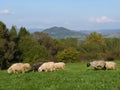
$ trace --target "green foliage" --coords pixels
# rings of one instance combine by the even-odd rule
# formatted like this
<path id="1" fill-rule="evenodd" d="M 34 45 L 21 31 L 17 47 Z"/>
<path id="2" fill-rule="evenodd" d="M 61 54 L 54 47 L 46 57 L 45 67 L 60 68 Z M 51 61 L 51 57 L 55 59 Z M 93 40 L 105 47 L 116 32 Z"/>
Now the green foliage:
<path id="1" fill-rule="evenodd" d="M 4 23 L 0 21 L 0 38 L 1 38 L 5 39 L 3 38 L 7 39 L 8 37 L 8 31 L 5 24 Z"/>
<path id="2" fill-rule="evenodd" d="M 112 52 L 117 51 L 119 50 L 120 52 L 120 38 L 107 38 L 106 40 L 105 38 L 106 44 L 106 46 L 107 50 Z"/>
<path id="3" fill-rule="evenodd" d="M 103 59 L 103 56 L 105 52 L 105 46 L 106 48 L 105 44 L 105 40 L 102 35 L 95 32 L 92 33 L 88 36 L 87 36 L 85 40 L 80 46 L 79 50 L 81 54 L 82 59 L 83 57 L 88 60 L 89 59 Z"/>
<path id="4" fill-rule="evenodd" d="M 72 47 L 68 48 L 64 50 L 63 51 L 58 53 L 57 57 L 58 61 L 69 62 L 73 62 L 77 61 L 79 56 L 79 52 L 74 48 L 70 48 Z"/>
<path id="5" fill-rule="evenodd" d="M 11 41 L 11 37 L 10 33 L 6 27 L 6 25 L 4 23 L 0 22 L 0 61 L 1 69 L 3 69 L 7 68 L 7 67 L 11 60 L 12 61 L 13 60 L 15 56 L 14 56 L 16 52 L 15 46 L 16 47 L 15 43 L 12 39 Z"/>
<path id="6" fill-rule="evenodd" d="M 82 60 L 101 59 L 105 59 L 109 60 L 114 59 L 120 59 L 120 38 L 104 38 L 103 35 L 95 32 L 93 32 L 89 35 L 82 41 L 80 41 L 72 36 L 68 38 L 67 37 L 63 37 L 65 35 L 62 33 L 69 34 L 68 36 L 72 35 L 73 32 L 69 30 L 62 27 L 55 27 L 48 29 L 47 29 L 43 32 L 34 32 L 36 33 L 31 34 L 27 31 L 25 27 L 21 27 L 18 33 L 15 26 L 12 26 L 10 30 L 7 29 L 5 24 L 4 23 L 0 21 L 0 65 L 1 69 L 4 69 L 8 67 L 13 63 L 20 62 L 26 62 L 33 63 L 39 61 L 56 61 L 73 62 Z M 51 33 L 52 35 L 59 34 L 60 34 L 63 38 L 58 40 L 51 37 L 50 37 L 49 33 Z M 49 32 L 48 34 L 44 32 Z"/>
<path id="7" fill-rule="evenodd" d="M 18 38 L 17 31 L 15 26 L 12 26 L 10 30 L 10 39 L 17 42 L 16 38 L 17 39 Z"/>
<path id="8" fill-rule="evenodd" d="M 120 57 L 120 38 L 107 38 L 106 40 L 105 38 L 106 44 L 106 52 L 105 57 L 106 59 L 109 58 L 119 59 Z"/>
<path id="9" fill-rule="evenodd" d="M 37 41 L 41 44 L 39 45 L 43 45 L 46 49 L 49 55 L 49 58 L 53 58 L 57 53 L 59 49 L 59 42 L 57 40 L 50 37 L 45 33 L 41 33 L 37 32 L 33 34 L 33 37 L 37 39 L 39 40 Z"/>
<path id="10" fill-rule="evenodd" d="M 26 29 L 25 27 L 21 27 L 19 32 L 18 35 L 19 37 L 23 37 L 27 35 L 31 35 L 30 34 Z"/>
<path id="11" fill-rule="evenodd" d="M 47 57 L 47 53 L 45 48 L 44 47 L 44 46 L 39 45 L 39 43 L 35 40 L 30 37 L 32 36 L 26 36 L 25 38 L 25 35 L 23 39 L 22 37 L 19 41 L 19 46 L 18 46 L 20 50 L 21 53 L 20 58 L 21 60 L 22 58 L 23 62 L 33 62 L 31 61 L 36 60 L 40 58 L 41 58 L 45 57 L 43 58 Z"/>
<path id="12" fill-rule="evenodd" d="M 104 57 L 103 58 L 104 52 L 105 47 L 101 46 L 98 44 L 90 44 L 92 45 L 81 44 L 80 48 L 79 49 L 80 53 L 80 57 L 84 57 L 84 59 L 88 60 L 91 59 L 103 59 Z M 81 59 L 82 59 L 83 58 L 81 58 Z"/>
<path id="13" fill-rule="evenodd" d="M 92 33 L 88 36 L 87 36 L 85 40 L 85 44 L 92 44 L 92 43 L 96 44 L 105 45 L 105 41 L 102 35 L 103 34 L 101 34 L 94 32 Z"/>
<path id="14" fill-rule="evenodd" d="M 62 39 L 59 41 L 64 42 L 67 47 L 72 47 L 77 48 L 79 45 L 78 39 L 76 38 L 68 37 L 70 38 Z"/>

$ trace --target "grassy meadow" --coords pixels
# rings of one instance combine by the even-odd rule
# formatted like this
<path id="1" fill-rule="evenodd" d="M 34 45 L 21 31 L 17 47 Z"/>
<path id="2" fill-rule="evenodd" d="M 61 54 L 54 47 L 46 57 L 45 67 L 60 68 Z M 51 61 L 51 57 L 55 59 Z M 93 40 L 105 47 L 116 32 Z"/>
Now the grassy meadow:
<path id="1" fill-rule="evenodd" d="M 86 66 L 86 62 L 72 63 L 67 63 L 66 68 L 66 70 L 59 70 L 55 72 L 40 72 L 42 73 L 37 72 L 33 72 L 22 74 L 23 73 L 17 74 L 8 74 L 6 70 L 4 71 L 0 71 L 0 90 L 120 90 L 120 61 L 114 61 L 117 62 L 118 69 L 116 70 L 110 70 L 106 71 L 102 70 L 94 70 L 90 67 L 87 68 Z"/>

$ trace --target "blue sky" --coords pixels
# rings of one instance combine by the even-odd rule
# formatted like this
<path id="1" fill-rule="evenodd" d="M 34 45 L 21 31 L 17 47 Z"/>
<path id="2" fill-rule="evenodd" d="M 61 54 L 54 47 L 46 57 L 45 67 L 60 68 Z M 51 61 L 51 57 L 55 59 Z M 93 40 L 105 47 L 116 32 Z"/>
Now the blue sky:
<path id="1" fill-rule="evenodd" d="M 60 26 L 68 28 L 74 30 L 88 30 L 111 29 L 120 29 L 120 0 L 0 0 L 0 20 L 4 22 L 8 28 L 12 26 L 12 25 L 16 25 L 18 27 L 25 26 L 23 27 L 30 28 L 47 28 L 55 26 Z"/>

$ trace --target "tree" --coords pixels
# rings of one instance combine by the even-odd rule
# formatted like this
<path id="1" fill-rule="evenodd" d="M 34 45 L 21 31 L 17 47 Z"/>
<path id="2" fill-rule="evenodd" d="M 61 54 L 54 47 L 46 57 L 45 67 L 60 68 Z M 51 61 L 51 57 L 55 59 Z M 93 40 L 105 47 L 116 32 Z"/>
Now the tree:
<path id="1" fill-rule="evenodd" d="M 23 37 L 27 35 L 31 35 L 30 34 L 26 29 L 25 27 L 21 27 L 19 32 L 18 35 L 19 37 Z"/>
<path id="2" fill-rule="evenodd" d="M 74 48 L 69 47 L 69 48 L 66 49 L 58 53 L 57 57 L 58 61 L 69 62 L 74 62 L 78 60 L 80 53 Z"/>
<path id="3" fill-rule="evenodd" d="M 1 60 L 0 61 L 1 69 L 3 69 L 7 67 L 6 63 L 7 63 L 5 59 L 5 53 L 7 52 L 8 44 L 8 31 L 5 24 L 4 23 L 0 21 L 0 58 Z"/>
<path id="4" fill-rule="evenodd" d="M 14 40 L 16 38 L 12 38 L 14 37 L 14 33 L 13 35 L 11 31 L 10 33 L 9 31 L 6 27 L 6 25 L 2 22 L 0 20 L 0 65 L 1 69 L 6 69 L 10 64 L 16 60 L 15 58 L 16 54 L 16 50 L 17 52 L 16 48 L 16 44 Z"/>
<path id="5" fill-rule="evenodd" d="M 79 49 L 82 51 L 80 51 L 83 56 L 87 58 L 85 59 L 102 59 L 103 58 L 103 54 L 106 52 L 105 48 L 106 46 L 104 37 L 102 36 L 103 35 L 95 32 L 91 33 L 91 34 L 87 36 L 85 40 L 81 46 L 82 48 Z"/>
<path id="6" fill-rule="evenodd" d="M 50 37 L 45 33 L 35 32 L 33 35 L 33 37 L 37 39 L 40 44 L 41 45 L 45 47 L 48 53 L 50 59 L 51 58 L 55 58 L 53 57 L 57 54 L 58 50 L 58 41 L 57 40 Z"/>
<path id="7" fill-rule="evenodd" d="M 10 42 L 9 43 L 11 44 L 9 44 L 11 47 L 10 52 L 14 54 L 14 56 L 12 60 L 10 60 L 11 63 L 18 62 L 20 62 L 19 57 L 20 52 L 18 46 L 18 42 L 19 40 L 16 28 L 16 26 L 12 26 L 9 33 L 11 34 L 9 34 L 10 36 Z"/>
<path id="8" fill-rule="evenodd" d="M 24 35 L 22 38 L 21 36 L 18 44 L 19 49 L 21 54 L 19 58 L 22 60 L 20 61 L 26 62 L 30 62 L 28 63 L 35 62 L 35 60 L 37 60 L 41 58 L 46 58 L 47 56 L 48 55 L 46 50 L 45 47 L 39 44 L 38 41 L 32 38 L 31 35 L 25 34 Z"/>
<path id="9" fill-rule="evenodd" d="M 18 38 L 17 31 L 15 26 L 12 26 L 10 30 L 10 39 L 16 42 L 17 42 Z"/>
<path id="10" fill-rule="evenodd" d="M 103 36 L 101 35 L 103 34 L 101 34 L 94 32 L 92 33 L 88 36 L 87 36 L 85 40 L 85 44 L 92 44 L 92 43 L 101 45 L 105 45 L 105 40 Z"/>
<path id="11" fill-rule="evenodd" d="M 68 37 L 70 38 L 61 39 L 60 41 L 64 42 L 67 47 L 71 47 L 78 48 L 79 44 L 78 39 L 76 38 Z"/>
<path id="12" fill-rule="evenodd" d="M 120 38 L 106 38 L 105 41 L 106 45 L 106 49 L 105 58 L 109 60 L 112 59 L 120 59 Z"/>

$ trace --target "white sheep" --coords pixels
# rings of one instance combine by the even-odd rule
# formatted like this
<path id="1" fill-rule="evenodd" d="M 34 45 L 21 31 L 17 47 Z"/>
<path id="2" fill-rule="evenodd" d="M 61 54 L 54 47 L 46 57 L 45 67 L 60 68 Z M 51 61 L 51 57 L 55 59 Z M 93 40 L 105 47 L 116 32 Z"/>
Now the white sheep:
<path id="1" fill-rule="evenodd" d="M 30 64 L 26 63 L 25 64 L 23 63 L 16 63 L 12 65 L 8 68 L 7 72 L 10 73 L 16 73 L 20 72 L 25 73 L 25 72 L 29 67 L 30 69 Z"/>
<path id="2" fill-rule="evenodd" d="M 54 64 L 55 69 L 63 69 L 64 71 L 65 67 L 65 63 L 63 62 L 59 62 Z"/>
<path id="3" fill-rule="evenodd" d="M 106 70 L 112 70 L 116 69 L 116 63 L 111 61 L 107 61 L 105 63 L 107 64 L 105 66 Z"/>
<path id="4" fill-rule="evenodd" d="M 93 69 L 105 69 L 105 61 L 103 60 L 97 60 L 99 61 L 94 61 L 87 63 L 87 67 L 91 66 L 95 68 Z"/>
<path id="5" fill-rule="evenodd" d="M 7 71 L 9 72 L 7 73 L 16 73 L 20 72 L 24 73 L 25 69 L 24 71 L 23 64 L 21 63 L 16 63 L 14 64 L 10 67 L 9 67 Z"/>
<path id="6" fill-rule="evenodd" d="M 25 71 L 28 71 L 31 67 L 32 66 L 28 63 L 23 63 L 24 65 L 23 64 Z"/>
<path id="7" fill-rule="evenodd" d="M 38 72 L 46 71 L 45 72 L 49 71 L 53 72 L 51 71 L 55 71 L 54 62 L 45 62 L 47 63 L 43 63 L 38 69 Z"/>

